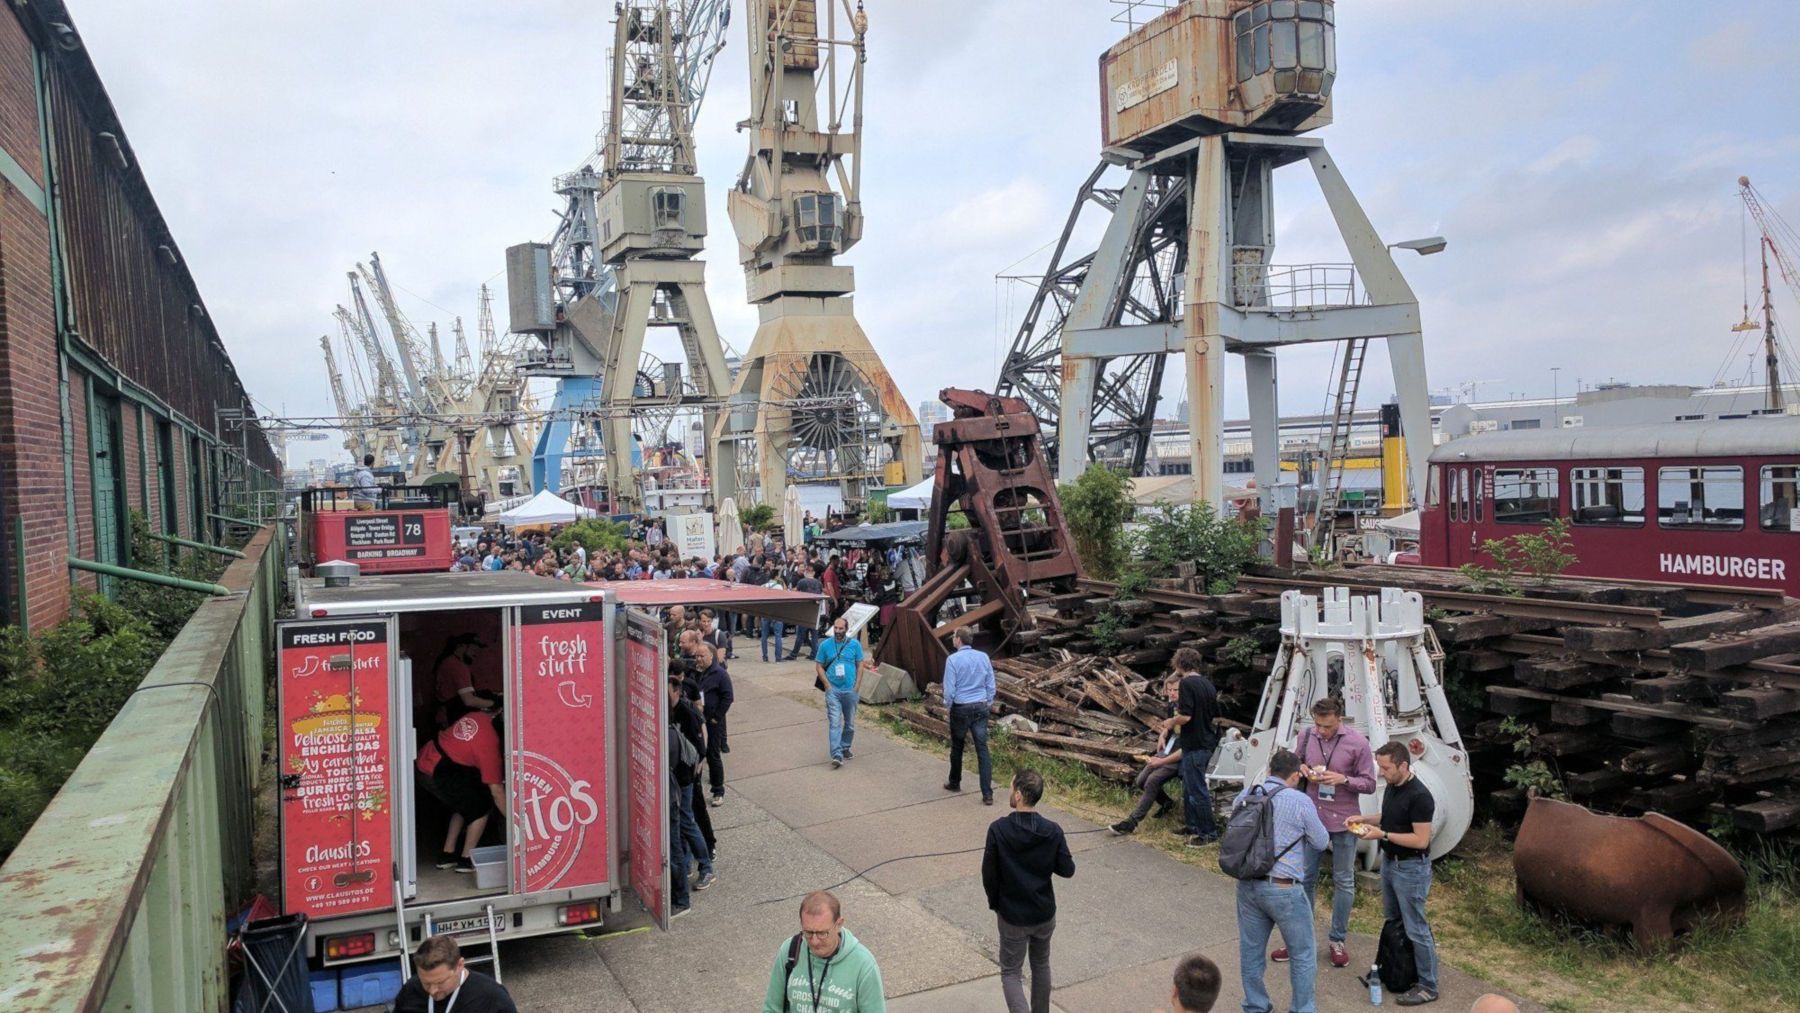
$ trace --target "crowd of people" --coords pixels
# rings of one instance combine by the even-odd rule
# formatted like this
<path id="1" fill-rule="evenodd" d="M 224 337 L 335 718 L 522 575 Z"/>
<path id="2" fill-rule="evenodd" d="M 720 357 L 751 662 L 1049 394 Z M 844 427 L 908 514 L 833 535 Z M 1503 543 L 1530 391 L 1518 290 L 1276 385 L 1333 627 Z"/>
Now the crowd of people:
<path id="1" fill-rule="evenodd" d="M 1392 997 L 1402 1007 L 1436 1002 L 1439 988 L 1437 953 L 1426 913 L 1434 798 L 1413 773 L 1406 746 L 1389 742 L 1376 747 L 1345 721 L 1340 701 L 1319 699 L 1293 749 L 1275 750 L 1262 783 L 1246 785 L 1233 802 L 1233 818 L 1220 827 L 1204 775 L 1218 740 L 1219 697 L 1195 650 L 1177 650 L 1161 689 L 1173 710 L 1136 780 L 1142 794 L 1132 814 L 1106 828 L 1117 836 L 1131 835 L 1149 816 L 1173 813 L 1168 782 L 1179 780 L 1185 844 L 1255 854 L 1241 827 L 1256 823 L 1267 861 L 1237 876 L 1238 959 L 1246 1013 L 1266 1013 L 1273 1007 L 1263 980 L 1268 961 L 1288 964 L 1293 1013 L 1312 1012 L 1319 965 L 1349 967 L 1348 924 L 1356 893 L 1355 858 L 1359 844 L 1374 840 L 1382 855 L 1380 886 L 1385 915 L 1403 927 L 1416 967 L 1416 982 Z M 729 715 L 735 696 L 729 667 L 742 636 L 756 639 L 764 661 L 810 659 L 826 711 L 828 764 L 837 769 L 854 758 L 855 713 L 863 679 L 872 666 L 841 613 L 871 590 L 896 584 L 911 562 L 902 554 L 854 550 L 840 555 L 757 537 L 747 552 L 683 561 L 654 523 L 639 526 L 629 549 L 591 553 L 580 544 L 558 551 L 547 536 L 485 531 L 468 545 L 457 566 L 469 569 L 523 569 L 571 581 L 705 577 L 821 595 L 819 625 L 793 630 L 766 618 L 753 629 L 728 613 L 675 606 L 667 611 L 672 914 L 680 917 L 717 878 L 718 842 L 707 810 L 725 801 Z M 1046 786 L 1037 771 L 1018 769 L 1010 783 L 1009 812 L 991 823 L 984 847 L 981 881 L 997 923 L 1002 994 L 1010 1013 L 1048 1011 L 1051 991 L 1050 944 L 1057 923 L 1053 879 L 1076 874 L 1063 829 L 1038 811 Z M 877 957 L 847 929 L 840 899 L 823 890 L 802 899 L 799 931 L 778 949 L 763 1005 L 765 1013 L 885 1009 Z M 959 794 L 965 749 L 972 745 L 982 803 L 997 804 L 986 730 L 996 695 L 994 669 L 968 627 L 961 627 L 941 680 L 951 737 L 950 772 L 943 788 Z M 479 835 L 473 813 L 490 813 L 492 782 L 479 736 L 444 741 L 433 760 L 456 774 L 440 796 L 464 819 L 453 822 L 443 858 Z M 1203 954 L 1189 954 L 1175 966 L 1168 999 L 1172 1013 L 1211 1011 L 1220 991 L 1220 970 Z M 1321 951 L 1313 918 L 1319 887 L 1328 875 L 1331 914 Z M 440 698 L 478 723 L 483 716 L 480 699 L 458 700 L 452 684 Z M 432 950 L 438 984 L 466 981 L 467 974 Z M 1361 799 L 1386 785 L 1377 815 L 1363 816 Z M 1507 1000 L 1484 996 L 1477 1009 L 1511 1009 Z"/>

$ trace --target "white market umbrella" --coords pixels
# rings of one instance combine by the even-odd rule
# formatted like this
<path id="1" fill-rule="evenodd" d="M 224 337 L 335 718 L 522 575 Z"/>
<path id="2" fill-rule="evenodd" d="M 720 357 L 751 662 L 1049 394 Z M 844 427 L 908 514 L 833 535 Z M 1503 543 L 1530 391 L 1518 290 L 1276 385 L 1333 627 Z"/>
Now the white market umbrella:
<path id="1" fill-rule="evenodd" d="M 743 553 L 744 549 L 743 527 L 734 497 L 726 497 L 720 505 L 716 513 L 718 529 L 718 550 L 720 555 Z"/>
<path id="2" fill-rule="evenodd" d="M 790 547 L 802 546 L 805 542 L 804 525 L 804 514 L 798 488 L 791 485 L 785 491 L 783 507 L 783 523 L 786 545 Z"/>

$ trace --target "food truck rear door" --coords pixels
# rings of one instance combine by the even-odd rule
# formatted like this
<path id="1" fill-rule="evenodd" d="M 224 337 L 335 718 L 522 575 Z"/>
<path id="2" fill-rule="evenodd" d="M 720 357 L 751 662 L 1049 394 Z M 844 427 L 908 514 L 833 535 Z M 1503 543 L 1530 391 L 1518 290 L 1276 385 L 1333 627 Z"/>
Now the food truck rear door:
<path id="1" fill-rule="evenodd" d="M 669 699 L 665 681 L 667 645 L 662 628 L 653 615 L 627 607 L 622 624 L 623 736 L 625 743 L 624 831 L 629 852 L 628 880 L 632 890 L 660 928 L 668 929 L 671 898 L 670 839 L 670 775 L 667 744 Z"/>
<path id="2" fill-rule="evenodd" d="M 574 889 L 586 896 L 603 896 L 617 885 L 617 844 L 613 832 L 613 665 L 607 628 L 613 606 L 610 602 L 573 601 L 559 604 L 532 604 L 510 608 L 505 715 L 511 779 L 511 824 L 518 833 L 511 855 L 513 891 L 528 898 L 561 899 Z"/>
<path id="3" fill-rule="evenodd" d="M 278 668 L 279 802 L 283 908 L 287 914 L 304 912 L 312 920 L 393 909 L 395 889 L 392 746 L 396 715 L 392 681 L 398 637 L 391 615 L 349 619 L 304 620 L 278 623 Z"/>

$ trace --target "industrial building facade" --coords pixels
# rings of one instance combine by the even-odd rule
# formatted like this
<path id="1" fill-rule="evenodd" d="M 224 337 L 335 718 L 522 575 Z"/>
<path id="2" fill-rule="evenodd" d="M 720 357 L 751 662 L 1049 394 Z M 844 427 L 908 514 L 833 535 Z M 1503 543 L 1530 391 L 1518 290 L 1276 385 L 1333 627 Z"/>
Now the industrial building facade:
<path id="1" fill-rule="evenodd" d="M 271 488 L 280 467 L 173 238 L 169 233 L 103 86 L 62 3 L 33 0 L 0 14 L 0 561 L 0 601 L 7 622 L 39 629 L 66 616 L 73 586 L 101 587 L 95 575 L 71 568 L 71 559 L 131 567 L 128 510 L 142 511 L 155 532 L 211 541 L 223 513 L 250 491 Z"/>

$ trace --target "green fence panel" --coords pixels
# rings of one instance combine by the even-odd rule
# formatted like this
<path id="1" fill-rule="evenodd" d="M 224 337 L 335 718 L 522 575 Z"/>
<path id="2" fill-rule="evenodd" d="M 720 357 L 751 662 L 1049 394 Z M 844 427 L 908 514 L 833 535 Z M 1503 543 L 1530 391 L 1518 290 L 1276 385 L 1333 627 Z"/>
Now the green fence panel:
<path id="1" fill-rule="evenodd" d="M 284 541 L 272 525 L 258 531 L 219 581 L 233 594 L 203 602 L 1 869 L 0 875 L 0 1009 L 169 1011 L 175 1013 L 223 1010 L 227 1002 L 224 919 L 245 900 L 253 882 L 253 812 L 271 658 L 271 632 L 285 577 Z"/>

